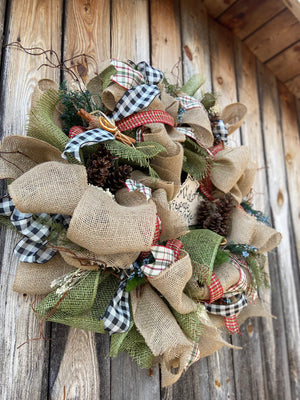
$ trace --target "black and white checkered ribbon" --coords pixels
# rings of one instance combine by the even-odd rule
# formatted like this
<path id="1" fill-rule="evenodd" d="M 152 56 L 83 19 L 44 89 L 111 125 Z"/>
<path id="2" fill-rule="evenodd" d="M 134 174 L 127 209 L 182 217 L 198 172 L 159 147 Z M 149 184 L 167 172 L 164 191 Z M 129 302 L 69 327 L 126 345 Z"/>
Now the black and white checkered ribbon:
<path id="1" fill-rule="evenodd" d="M 129 329 L 130 323 L 130 314 L 129 297 L 129 293 L 125 291 L 126 284 L 126 280 L 120 282 L 120 284 L 106 311 L 103 318 L 104 322 L 104 329 L 111 334 L 114 333 L 120 333 L 125 332 Z M 121 275 L 121 279 L 125 277 L 124 273 Z"/>
<path id="2" fill-rule="evenodd" d="M 230 316 L 235 315 L 241 311 L 242 309 L 246 307 L 248 303 L 246 295 L 243 293 L 233 296 L 237 301 L 234 303 L 230 304 L 226 304 L 204 303 L 205 307 L 207 311 L 213 314 L 220 315 L 225 317 L 229 317 Z"/>
<path id="3" fill-rule="evenodd" d="M 81 162 L 80 150 L 82 147 L 98 143 L 109 140 L 115 139 L 115 136 L 111 133 L 103 129 L 95 128 L 96 129 L 89 130 L 82 133 L 73 137 L 67 144 L 62 155 L 63 159 L 67 159 L 66 153 L 71 155 Z"/>
<path id="4" fill-rule="evenodd" d="M 150 85 L 157 85 L 164 78 L 164 74 L 158 69 L 156 69 L 151 66 L 147 63 L 147 62 L 144 61 L 140 62 L 136 65 L 137 70 L 141 72 L 144 78 L 146 83 Z"/>
<path id="5" fill-rule="evenodd" d="M 0 200 L 0 215 L 9 216 L 11 222 L 24 237 L 19 241 L 15 247 L 14 252 L 22 262 L 35 263 L 44 263 L 48 261 L 56 254 L 56 250 L 47 247 L 47 243 L 50 232 L 50 224 L 43 224 L 42 221 L 49 221 L 51 218 L 54 222 L 62 224 L 66 229 L 69 225 L 70 217 L 68 216 L 57 215 L 51 216 L 45 213 L 40 214 L 36 214 L 37 220 L 32 214 L 20 212 L 15 206 L 12 199 L 7 195 Z"/>
<path id="6" fill-rule="evenodd" d="M 127 90 L 117 104 L 112 114 L 112 118 L 117 121 L 145 108 L 154 100 L 154 98 L 160 94 L 160 89 L 155 85 L 151 85 L 143 84 Z"/>
<path id="7" fill-rule="evenodd" d="M 223 121 L 224 120 L 219 120 L 216 126 L 214 126 L 212 130 L 215 137 L 221 139 L 226 145 L 228 142 L 228 130 L 227 130 Z"/>

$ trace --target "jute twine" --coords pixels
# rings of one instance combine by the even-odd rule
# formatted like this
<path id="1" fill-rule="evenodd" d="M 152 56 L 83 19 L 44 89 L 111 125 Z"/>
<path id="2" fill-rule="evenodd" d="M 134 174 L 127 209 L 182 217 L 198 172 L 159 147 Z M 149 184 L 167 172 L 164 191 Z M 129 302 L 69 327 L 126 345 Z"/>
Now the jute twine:
<path id="1" fill-rule="evenodd" d="M 193 128 L 195 135 L 200 142 L 207 148 L 213 146 L 214 139 L 213 135 L 211 131 L 211 127 L 209 119 L 207 114 L 205 110 L 201 108 L 193 108 L 195 109 L 186 110 L 182 117 L 182 124 L 186 124 Z"/>
<path id="2" fill-rule="evenodd" d="M 90 186 L 86 190 L 74 212 L 67 234 L 68 238 L 75 243 L 97 254 L 113 254 L 143 251 L 150 250 L 155 230 L 156 216 L 156 207 L 153 201 L 134 207 L 128 207 L 117 204 L 112 198 L 102 191 L 95 187 Z"/>
<path id="3" fill-rule="evenodd" d="M 68 215 L 72 215 L 74 210 L 87 187 L 86 167 L 72 164 L 67 165 L 63 163 L 52 161 L 54 162 L 46 162 L 36 166 L 15 180 L 8 188 L 10 194 L 18 210 L 25 213 L 48 213 Z"/>
<path id="4" fill-rule="evenodd" d="M 236 243 L 245 244 L 251 245 L 255 247 L 261 252 L 267 252 L 273 249 L 278 246 L 282 238 L 282 235 L 274 229 L 268 226 L 257 221 L 255 217 L 248 214 L 242 209 L 240 207 L 236 207 L 233 211 L 232 215 L 231 226 L 229 234 L 227 238 L 228 242 L 232 241 Z"/>
<path id="5" fill-rule="evenodd" d="M 0 179 L 16 179 L 23 174 L 38 164 L 50 161 L 55 161 L 67 164 L 66 160 L 62 159 L 60 151 L 53 146 L 41 140 L 31 137 L 14 135 L 14 136 L 4 137 L 0 151 Z"/>
<path id="6" fill-rule="evenodd" d="M 185 234 L 189 231 L 188 226 L 184 220 L 182 216 L 178 215 L 175 211 L 169 209 L 166 190 L 162 189 L 158 189 L 153 192 L 153 200 L 156 205 L 158 214 L 161 219 L 162 223 L 162 230 L 160 240 L 164 241 L 167 240 L 177 238 Z"/>
<path id="7" fill-rule="evenodd" d="M 183 291 L 192 274 L 192 264 L 189 255 L 184 251 L 180 251 L 180 259 L 172 264 L 156 277 L 150 280 L 151 285 L 155 287 L 166 299 L 171 306 L 178 312 L 182 314 L 186 314 L 195 311 L 197 307 L 196 303 L 186 295 Z"/>
<path id="8" fill-rule="evenodd" d="M 190 354 L 194 343 L 185 336 L 165 302 L 154 291 L 148 283 L 142 289 L 141 297 L 137 297 L 135 290 L 130 291 L 133 317 L 137 328 L 144 338 L 146 343 L 149 347 L 155 356 L 162 356 L 163 363 L 169 371 L 173 367 L 182 369 L 185 365 L 186 354 Z"/>
<path id="9" fill-rule="evenodd" d="M 50 285 L 52 281 L 68 273 L 69 272 L 74 271 L 74 267 L 66 263 L 59 254 L 57 254 L 46 263 L 42 264 L 32 263 L 28 263 L 20 262 L 18 267 L 13 286 L 13 291 L 20 293 L 24 293 L 32 295 L 45 295 L 49 293 L 53 290 Z"/>

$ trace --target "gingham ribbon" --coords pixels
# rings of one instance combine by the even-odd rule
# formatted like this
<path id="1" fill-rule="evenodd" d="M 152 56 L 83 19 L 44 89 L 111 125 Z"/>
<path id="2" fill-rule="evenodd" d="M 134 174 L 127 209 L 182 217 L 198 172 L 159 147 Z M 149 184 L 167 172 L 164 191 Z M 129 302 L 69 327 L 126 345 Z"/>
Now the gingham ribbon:
<path id="1" fill-rule="evenodd" d="M 245 276 L 246 276 L 245 271 L 244 273 L 243 268 L 246 268 L 250 275 L 251 277 L 252 275 L 252 273 L 248 265 L 244 260 L 239 258 L 235 255 L 231 253 L 230 258 L 231 258 L 231 262 L 238 267 L 239 265 L 239 267 Z M 246 282 L 244 291 L 249 301 L 249 299 L 251 299 L 253 303 L 258 296 L 257 292 L 251 283 L 247 282 L 247 276 L 246 278 Z"/>
<path id="2" fill-rule="evenodd" d="M 140 85 L 144 83 L 144 78 L 143 74 L 138 71 L 133 69 L 132 67 L 125 63 L 114 59 L 110 62 L 115 68 L 118 72 L 110 78 L 110 80 L 116 83 L 120 86 L 127 90 L 135 86 L 136 86 Z"/>
<path id="3" fill-rule="evenodd" d="M 247 288 L 247 278 L 245 273 L 238 263 L 235 259 L 236 258 L 231 258 L 230 262 L 233 265 L 239 270 L 240 274 L 240 276 L 238 282 L 226 290 L 225 295 L 227 298 L 227 294 L 231 294 L 229 295 L 232 296 L 232 294 L 237 294 L 242 292 L 246 292 Z"/>
<path id="4" fill-rule="evenodd" d="M 180 103 L 180 104 L 185 110 L 189 110 L 195 108 L 204 108 L 202 104 L 194 98 L 190 96 L 186 95 L 185 96 L 181 96 L 176 98 Z"/>
<path id="5" fill-rule="evenodd" d="M 130 312 L 129 297 L 129 293 L 125 291 L 126 284 L 126 280 L 122 280 L 120 284 L 115 295 L 111 300 L 109 305 L 106 310 L 104 315 L 102 319 L 104 320 L 104 329 L 111 334 L 116 333 L 121 333 L 125 332 L 129 329 L 130 323 Z M 121 279 L 125 278 L 125 273 L 121 274 Z"/>
<path id="6" fill-rule="evenodd" d="M 217 124 L 218 125 L 213 126 L 212 130 L 213 132 L 214 137 L 220 139 L 226 144 L 228 143 L 228 130 L 227 130 L 223 121 L 224 120 L 219 120 Z"/>
<path id="7" fill-rule="evenodd" d="M 67 227 L 71 218 L 60 215 L 49 216 L 51 215 L 44 213 L 35 215 L 39 218 L 39 220 L 35 219 L 31 213 L 23 213 L 16 209 L 12 199 L 7 195 L 0 200 L 0 215 L 9 216 L 11 222 L 24 237 L 19 241 L 15 247 L 14 252 L 22 262 L 35 263 L 44 263 L 48 261 L 56 254 L 56 250 L 46 247 L 49 234 L 50 234 L 50 228 L 48 225 L 44 225 L 39 221 L 46 220 L 50 220 L 50 218 L 66 227 Z"/>
<path id="8" fill-rule="evenodd" d="M 194 345 L 191 353 L 184 369 L 184 373 L 188 368 L 188 367 L 192 365 L 194 363 L 198 361 L 201 357 L 199 346 L 197 342 L 194 342 Z"/>
<path id="9" fill-rule="evenodd" d="M 142 111 L 129 116 L 121 120 L 116 122 L 116 124 L 119 130 L 122 131 L 130 130 L 143 125 L 151 123 L 161 123 L 166 124 L 173 127 L 175 123 L 174 119 L 171 115 L 166 112 L 162 110 L 149 110 L 147 111 Z"/>
<path id="10" fill-rule="evenodd" d="M 204 303 L 205 307 L 207 311 L 213 314 L 220 315 L 225 317 L 229 317 L 238 313 L 248 304 L 246 295 L 244 293 L 233 296 L 237 301 L 238 302 L 227 304 L 220 304 Z"/>
<path id="11" fill-rule="evenodd" d="M 209 303 L 211 303 L 219 299 L 223 296 L 224 291 L 220 281 L 215 273 L 213 271 L 211 278 L 210 284 L 208 287 L 210 294 L 210 299 Z"/>
<path id="12" fill-rule="evenodd" d="M 115 109 L 112 114 L 112 118 L 116 121 L 120 120 L 126 117 L 147 107 L 154 99 L 154 98 L 160 94 L 160 91 L 158 87 L 154 85 L 143 84 L 132 88 L 126 91 L 123 96 L 116 105 Z"/>
<path id="13" fill-rule="evenodd" d="M 168 240 L 165 246 L 170 249 L 173 250 L 174 254 L 175 261 L 177 261 L 179 259 L 179 255 L 181 250 L 183 246 L 182 242 L 178 239 L 172 239 Z"/>
<path id="14" fill-rule="evenodd" d="M 74 157 L 80 162 L 81 162 L 80 150 L 82 147 L 98 143 L 109 140 L 115 139 L 115 136 L 107 131 L 99 128 L 89 130 L 75 136 L 69 141 L 65 147 L 64 151 L 61 156 L 65 159 L 68 159 L 66 153 L 70 154 Z"/>
<path id="15" fill-rule="evenodd" d="M 144 274 L 149 278 L 153 278 L 159 275 L 163 271 L 171 264 L 178 260 L 179 256 L 180 248 L 182 247 L 182 243 L 178 240 L 178 244 L 172 240 L 169 245 L 167 240 L 166 246 L 151 246 L 151 252 L 155 260 L 155 262 L 151 264 L 146 264 L 140 267 Z M 180 247 L 179 250 L 175 249 L 173 251 L 172 247 L 176 247 L 177 244 Z"/>
<path id="16" fill-rule="evenodd" d="M 137 190 L 145 195 L 147 200 L 148 200 L 152 197 L 152 193 L 151 188 L 150 188 L 146 186 L 141 183 L 131 179 L 127 179 L 125 182 L 125 186 L 126 186 L 129 192 Z"/>
<path id="17" fill-rule="evenodd" d="M 225 326 L 230 333 L 233 334 L 240 333 L 239 325 L 238 324 L 236 315 L 232 315 L 232 316 L 223 318 L 225 319 Z"/>
<path id="18" fill-rule="evenodd" d="M 136 67 L 142 74 L 144 78 L 146 83 L 150 85 L 155 85 L 159 83 L 164 77 L 164 74 L 158 69 L 154 68 L 144 61 L 137 63 Z"/>

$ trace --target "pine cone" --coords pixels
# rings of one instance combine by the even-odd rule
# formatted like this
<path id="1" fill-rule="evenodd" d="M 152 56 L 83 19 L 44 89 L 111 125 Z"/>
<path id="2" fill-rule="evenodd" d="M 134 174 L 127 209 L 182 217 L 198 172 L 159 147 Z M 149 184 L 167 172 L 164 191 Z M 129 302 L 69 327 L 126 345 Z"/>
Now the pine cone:
<path id="1" fill-rule="evenodd" d="M 198 224 L 202 226 L 203 224 L 210 215 L 212 213 L 210 212 L 211 208 L 210 204 L 205 198 L 200 204 L 198 207 L 197 216 L 197 220 Z"/>
<path id="2" fill-rule="evenodd" d="M 124 187 L 125 181 L 130 178 L 130 176 L 132 172 L 132 167 L 126 164 L 121 166 L 116 170 L 112 172 L 111 172 L 107 178 L 106 184 L 105 186 L 110 189 L 111 192 L 114 193 L 118 190 Z"/>
<path id="3" fill-rule="evenodd" d="M 103 146 L 105 145 L 100 145 L 96 152 L 91 155 L 88 160 L 86 166 L 87 172 L 88 182 L 96 186 L 104 187 L 107 179 L 109 175 L 113 169 L 113 157 L 111 153 Z"/>

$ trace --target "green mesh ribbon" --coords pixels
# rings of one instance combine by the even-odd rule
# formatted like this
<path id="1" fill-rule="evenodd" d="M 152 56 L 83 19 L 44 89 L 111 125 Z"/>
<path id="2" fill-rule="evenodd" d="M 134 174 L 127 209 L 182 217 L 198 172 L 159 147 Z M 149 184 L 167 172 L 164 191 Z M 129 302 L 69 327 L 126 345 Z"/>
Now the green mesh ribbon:
<path id="1" fill-rule="evenodd" d="M 99 271 L 92 271 L 75 286 L 69 290 L 66 296 L 61 300 L 62 297 L 57 294 L 55 290 L 47 295 L 35 310 L 40 317 L 48 321 L 56 322 L 75 327 L 100 333 L 105 333 L 103 321 L 98 320 L 105 312 L 109 304 L 119 285 L 119 280 L 111 275 L 104 275 Z"/>
<path id="2" fill-rule="evenodd" d="M 206 316 L 206 312 L 205 307 L 202 303 L 197 305 L 197 310 L 193 312 L 186 314 L 181 314 L 172 308 L 172 312 L 184 333 L 193 341 L 198 342 L 203 331 L 203 325 L 202 321 L 203 319 L 203 315 Z"/>
<path id="3" fill-rule="evenodd" d="M 216 255 L 220 244 L 223 239 L 223 237 L 209 230 L 203 229 L 197 229 L 191 231 L 185 235 L 180 238 L 183 244 L 185 250 L 188 252 L 191 259 L 193 261 L 208 268 L 207 283 L 209 285 L 210 281 L 213 268 Z"/>
<path id="4" fill-rule="evenodd" d="M 185 93 L 190 96 L 194 96 L 198 89 L 203 85 L 205 81 L 201 74 L 195 74 L 189 79 L 181 89 L 181 91 Z"/>
<path id="5" fill-rule="evenodd" d="M 53 113 L 57 104 L 60 99 L 60 95 L 58 91 L 53 89 L 49 89 L 46 93 L 43 94 L 35 107 L 31 111 L 29 119 L 29 124 L 27 130 L 27 135 L 44 141 L 63 151 L 69 139 L 58 126 L 56 126 L 53 120 Z"/>
<path id="6" fill-rule="evenodd" d="M 135 360 L 140 367 L 141 368 L 151 368 L 153 362 L 154 356 L 150 349 L 145 342 L 144 338 L 138 331 L 132 320 L 130 327 L 128 331 L 124 333 L 116 333 L 111 336 L 110 353 L 110 357 L 116 357 L 119 352 L 127 352 L 133 360 Z"/>
<path id="7" fill-rule="evenodd" d="M 112 81 L 111 82 L 111 77 L 117 73 L 117 72 L 116 68 L 112 65 L 110 65 L 100 73 L 100 75 L 102 82 L 102 91 L 106 89 Z"/>

